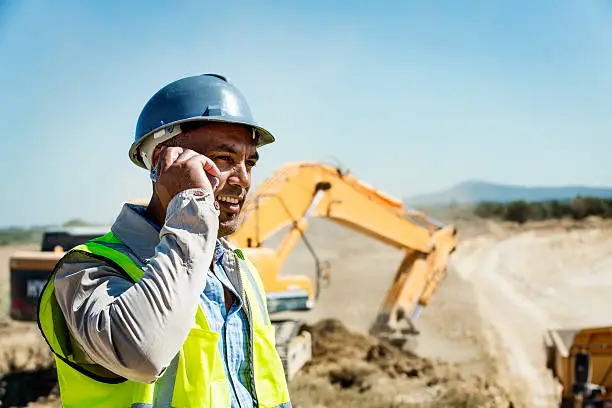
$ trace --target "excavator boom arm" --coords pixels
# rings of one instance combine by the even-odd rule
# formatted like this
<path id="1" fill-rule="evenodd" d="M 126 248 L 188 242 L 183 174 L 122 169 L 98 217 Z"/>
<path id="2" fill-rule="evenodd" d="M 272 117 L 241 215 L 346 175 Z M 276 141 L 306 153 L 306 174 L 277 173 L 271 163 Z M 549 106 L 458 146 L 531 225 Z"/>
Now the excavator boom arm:
<path id="1" fill-rule="evenodd" d="M 411 212 L 404 209 L 401 202 L 388 196 L 350 175 L 344 175 L 335 168 L 320 164 L 299 163 L 285 165 L 255 191 L 244 210 L 240 229 L 231 236 L 231 240 L 240 247 L 249 247 L 258 246 L 285 225 L 313 216 L 330 218 L 398 248 L 408 248 L 424 252 L 430 252 L 434 233 L 440 229 L 440 224 L 416 211 Z"/>

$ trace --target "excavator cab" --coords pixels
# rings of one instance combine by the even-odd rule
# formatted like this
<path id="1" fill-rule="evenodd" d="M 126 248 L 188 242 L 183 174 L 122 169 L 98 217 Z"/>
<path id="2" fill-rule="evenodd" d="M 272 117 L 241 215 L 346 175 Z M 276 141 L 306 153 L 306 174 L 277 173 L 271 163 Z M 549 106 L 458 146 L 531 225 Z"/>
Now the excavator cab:
<path id="1" fill-rule="evenodd" d="M 280 274 L 281 265 L 276 252 L 272 248 L 260 247 L 256 248 L 246 248 L 242 251 L 257 267 L 265 287 L 269 313 L 275 313 L 287 311 L 307 311 L 313 308 L 321 292 L 330 284 L 330 262 L 319 259 L 317 255 L 312 251 L 315 263 L 315 275 L 316 279 L 314 288 L 311 277 L 304 275 L 295 275 L 285 276 Z"/>

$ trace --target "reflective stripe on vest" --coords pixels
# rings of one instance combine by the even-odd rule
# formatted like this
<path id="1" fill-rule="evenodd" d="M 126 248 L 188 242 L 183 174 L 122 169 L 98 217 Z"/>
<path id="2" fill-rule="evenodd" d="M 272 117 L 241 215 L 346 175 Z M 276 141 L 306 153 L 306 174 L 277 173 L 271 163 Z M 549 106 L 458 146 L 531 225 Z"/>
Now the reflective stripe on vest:
<path id="1" fill-rule="evenodd" d="M 120 250 L 122 243 L 112 232 L 73 248 L 57 264 L 40 296 L 38 319 L 40 329 L 55 356 L 61 397 L 63 407 L 177 407 L 230 407 L 229 387 L 218 347 L 219 334 L 211 331 L 202 309 L 198 308 L 194 324 L 173 363 L 155 383 L 149 384 L 132 381 L 114 375 L 101 367 L 85 363 L 73 343 L 63 315 L 54 295 L 54 277 L 61 264 L 71 253 L 82 252 L 109 262 L 125 273 L 133 282 L 138 282 L 144 273 L 132 259 Z M 267 408 L 291 407 L 288 389 L 281 361 L 275 347 L 275 333 L 268 316 L 263 285 L 255 266 L 237 249 L 233 251 L 237 256 L 251 328 L 251 351 L 253 375 L 258 407 Z M 169 394 L 160 390 L 173 385 L 171 401 L 162 402 L 157 396 Z"/>

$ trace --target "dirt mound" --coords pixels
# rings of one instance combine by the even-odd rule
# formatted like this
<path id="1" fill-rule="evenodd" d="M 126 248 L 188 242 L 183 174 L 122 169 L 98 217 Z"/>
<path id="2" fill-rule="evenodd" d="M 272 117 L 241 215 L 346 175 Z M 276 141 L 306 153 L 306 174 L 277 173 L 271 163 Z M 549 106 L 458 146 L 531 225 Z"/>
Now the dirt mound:
<path id="1" fill-rule="evenodd" d="M 294 407 L 395 407 L 509 407 L 510 403 L 500 388 L 477 376 L 462 375 L 456 366 L 418 357 L 377 339 L 349 331 L 338 319 L 325 319 L 310 327 L 313 337 L 313 359 L 291 385 Z"/>

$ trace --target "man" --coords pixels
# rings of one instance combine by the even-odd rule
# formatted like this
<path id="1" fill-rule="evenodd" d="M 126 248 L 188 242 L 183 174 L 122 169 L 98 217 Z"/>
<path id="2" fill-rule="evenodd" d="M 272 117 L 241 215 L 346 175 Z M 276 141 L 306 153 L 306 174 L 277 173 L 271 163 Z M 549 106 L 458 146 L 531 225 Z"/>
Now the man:
<path id="1" fill-rule="evenodd" d="M 239 215 L 251 184 L 251 172 L 258 159 L 257 148 L 274 141 L 274 136 L 253 121 L 247 102 L 238 90 L 221 75 L 209 74 L 180 79 L 159 90 L 147 103 L 140 114 L 130 155 L 135 164 L 148 170 L 153 181 L 153 194 L 147 207 L 125 204 L 108 234 L 71 250 L 58 263 L 42 294 L 39 307 L 39 325 L 56 358 L 63 407 L 291 407 L 281 361 L 274 346 L 274 329 L 269 320 L 262 282 L 253 264 L 224 239 L 239 227 Z"/>

